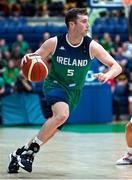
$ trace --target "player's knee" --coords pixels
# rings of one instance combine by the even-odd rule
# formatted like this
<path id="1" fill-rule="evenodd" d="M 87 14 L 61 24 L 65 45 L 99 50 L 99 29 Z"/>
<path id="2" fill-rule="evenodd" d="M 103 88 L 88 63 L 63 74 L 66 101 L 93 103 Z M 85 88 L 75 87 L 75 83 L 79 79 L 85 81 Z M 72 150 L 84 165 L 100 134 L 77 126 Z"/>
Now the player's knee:
<path id="1" fill-rule="evenodd" d="M 56 120 L 57 126 L 59 126 L 65 123 L 69 116 L 69 114 L 64 112 L 65 113 L 62 113 L 58 115 L 57 114 Z"/>
<path id="2" fill-rule="evenodd" d="M 130 122 L 128 122 L 126 126 L 126 131 L 128 132 L 132 132 L 132 123 Z"/>

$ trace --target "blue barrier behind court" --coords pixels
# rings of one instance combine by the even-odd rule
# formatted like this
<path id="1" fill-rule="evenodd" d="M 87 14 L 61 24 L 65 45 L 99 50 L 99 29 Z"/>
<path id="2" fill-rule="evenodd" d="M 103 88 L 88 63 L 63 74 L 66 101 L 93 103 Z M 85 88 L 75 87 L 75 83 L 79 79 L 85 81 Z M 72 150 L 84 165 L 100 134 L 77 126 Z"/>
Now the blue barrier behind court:
<path id="1" fill-rule="evenodd" d="M 43 124 L 44 120 L 41 108 L 39 96 L 37 94 L 21 93 L 22 94 L 17 93 L 19 94 L 14 94 L 7 96 L 2 99 L 2 116 L 3 124 L 6 125 L 12 125 L 29 124 Z"/>
<path id="2" fill-rule="evenodd" d="M 78 106 L 73 112 L 67 122 L 70 124 L 93 123 L 97 123 L 110 122 L 112 121 L 112 97 L 110 88 L 108 84 L 104 84 L 104 85 L 97 83 L 99 84 L 88 85 L 84 86 L 82 96 L 80 102 Z M 14 94 L 7 96 L 2 99 L 2 113 L 3 125 L 10 125 L 29 124 L 42 124 L 45 120 L 42 113 L 39 96 L 36 94 L 30 94 L 23 93 L 19 94 Z"/>
<path id="3" fill-rule="evenodd" d="M 85 123 L 102 123 L 111 122 L 112 120 L 112 95 L 110 87 L 108 84 L 103 84 L 97 83 L 99 84 L 88 85 L 84 86 L 83 91 L 83 93 L 80 102 L 78 106 L 73 112 L 70 117 L 68 121 L 68 123 L 73 124 L 80 123 L 78 124 Z"/>

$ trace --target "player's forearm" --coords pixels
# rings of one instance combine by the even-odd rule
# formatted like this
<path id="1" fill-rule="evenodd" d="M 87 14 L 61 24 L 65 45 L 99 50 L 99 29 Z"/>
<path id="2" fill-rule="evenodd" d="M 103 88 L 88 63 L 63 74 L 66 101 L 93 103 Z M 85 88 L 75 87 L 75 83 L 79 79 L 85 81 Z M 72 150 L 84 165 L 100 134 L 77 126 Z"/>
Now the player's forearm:
<path id="1" fill-rule="evenodd" d="M 122 70 L 121 66 L 117 63 L 115 64 L 113 64 L 110 68 L 108 72 L 106 73 L 108 77 L 109 75 L 109 78 L 114 78 L 119 75 L 122 71 Z"/>
<path id="2" fill-rule="evenodd" d="M 25 79 L 23 80 L 22 81 L 22 82 L 25 87 L 28 91 L 31 91 L 32 89 L 31 85 L 28 84 L 28 81 L 27 83 Z"/>

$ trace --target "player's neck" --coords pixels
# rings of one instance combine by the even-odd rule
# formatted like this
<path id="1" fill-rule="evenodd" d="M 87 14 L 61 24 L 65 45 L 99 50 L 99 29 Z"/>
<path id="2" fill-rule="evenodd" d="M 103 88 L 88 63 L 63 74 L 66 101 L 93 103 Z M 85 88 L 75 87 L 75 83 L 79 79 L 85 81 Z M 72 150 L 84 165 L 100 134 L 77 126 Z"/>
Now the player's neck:
<path id="1" fill-rule="evenodd" d="M 71 44 L 75 46 L 79 45 L 82 41 L 83 39 L 83 37 L 81 36 L 79 36 L 73 33 L 69 33 L 69 31 L 66 36 L 67 36 L 67 38 L 70 43 Z"/>

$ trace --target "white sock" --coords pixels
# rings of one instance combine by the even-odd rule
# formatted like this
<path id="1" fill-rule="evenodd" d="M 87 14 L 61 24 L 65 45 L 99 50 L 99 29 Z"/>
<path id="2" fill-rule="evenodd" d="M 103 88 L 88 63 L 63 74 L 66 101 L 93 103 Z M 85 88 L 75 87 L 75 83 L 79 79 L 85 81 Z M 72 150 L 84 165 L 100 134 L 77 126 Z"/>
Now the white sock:
<path id="1" fill-rule="evenodd" d="M 16 151 L 14 151 L 13 153 L 13 157 L 14 155 L 16 158 L 17 154 L 16 156 Z"/>
<path id="2" fill-rule="evenodd" d="M 130 121 L 132 124 L 132 118 L 131 116 Z"/>
<path id="3" fill-rule="evenodd" d="M 41 140 L 36 137 L 35 137 L 32 142 L 35 143 L 39 144 L 40 147 L 43 143 Z"/>
<path id="4" fill-rule="evenodd" d="M 128 147 L 128 149 L 127 147 L 128 153 L 132 154 L 132 147 Z"/>
<path id="5" fill-rule="evenodd" d="M 28 143 L 26 143 L 24 147 L 26 149 L 30 148 L 29 147 Z"/>
<path id="6" fill-rule="evenodd" d="M 34 143 L 36 143 L 40 146 L 44 143 L 36 137 L 31 141 Z M 26 143 L 24 147 L 26 148 L 24 149 L 28 149 L 29 147 L 29 143 Z"/>

